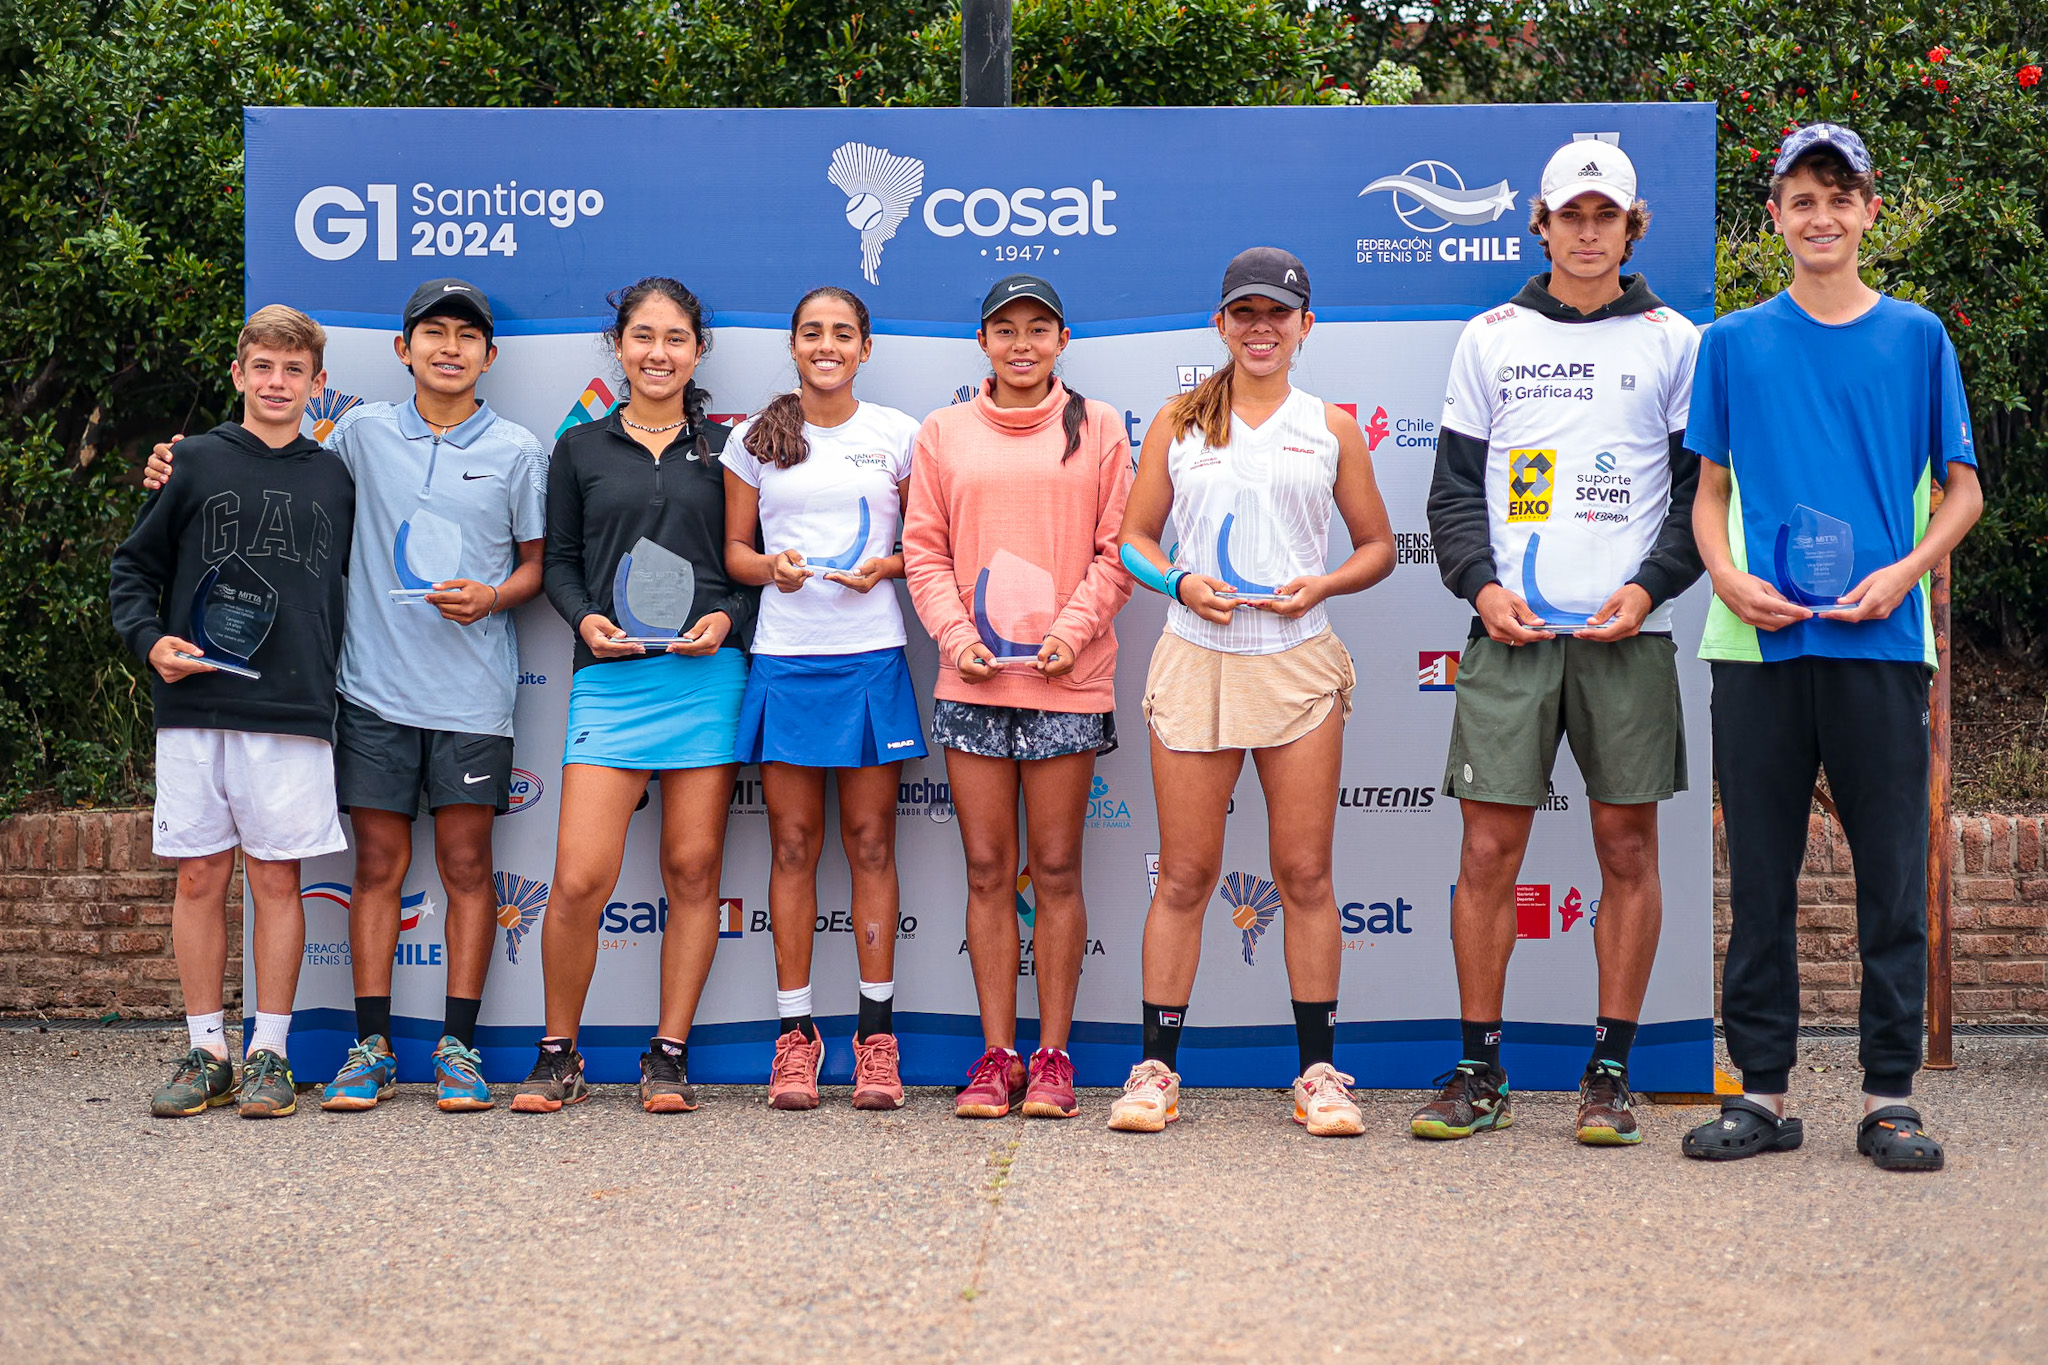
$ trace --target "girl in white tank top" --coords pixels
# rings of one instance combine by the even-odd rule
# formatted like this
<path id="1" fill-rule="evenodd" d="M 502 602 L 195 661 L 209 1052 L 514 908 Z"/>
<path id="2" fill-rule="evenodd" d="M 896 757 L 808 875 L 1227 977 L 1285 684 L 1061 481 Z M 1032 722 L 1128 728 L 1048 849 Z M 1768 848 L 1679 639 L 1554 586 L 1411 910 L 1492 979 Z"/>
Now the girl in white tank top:
<path id="1" fill-rule="evenodd" d="M 1253 752 L 1269 814 L 1271 879 L 1234 873 L 1225 890 L 1247 961 L 1280 912 L 1286 914 L 1286 957 L 1300 1064 L 1293 1117 L 1314 1135 L 1356 1135 L 1363 1121 L 1333 1056 L 1342 942 L 1330 871 L 1337 791 L 1353 674 L 1350 657 L 1328 626 L 1323 599 L 1364 590 L 1392 572 L 1394 536 L 1373 478 L 1367 444 L 1353 416 L 1291 387 L 1287 374 L 1312 325 L 1307 270 L 1297 258 L 1276 248 L 1253 248 L 1230 263 L 1215 321 L 1232 360 L 1194 390 L 1161 410 L 1146 438 L 1122 527 L 1120 556 L 1135 578 L 1172 601 L 1166 630 L 1155 649 L 1145 692 L 1160 836 L 1159 875 L 1143 938 L 1143 1056 L 1111 1111 L 1111 1128 L 1155 1132 L 1178 1117 L 1177 1048 L 1199 960 L 1204 916 L 1219 884 L 1227 810 L 1248 749 Z M 1343 513 L 1353 549 L 1338 568 L 1327 569 L 1327 537 L 1332 506 Z M 1179 542 L 1170 557 L 1159 542 L 1170 512 Z"/>

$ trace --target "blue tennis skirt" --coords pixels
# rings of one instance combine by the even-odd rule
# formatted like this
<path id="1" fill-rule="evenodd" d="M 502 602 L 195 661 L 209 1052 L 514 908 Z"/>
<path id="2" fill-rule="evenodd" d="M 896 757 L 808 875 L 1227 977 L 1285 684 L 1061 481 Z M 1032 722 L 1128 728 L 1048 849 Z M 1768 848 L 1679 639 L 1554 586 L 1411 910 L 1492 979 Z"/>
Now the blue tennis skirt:
<path id="1" fill-rule="evenodd" d="M 733 764 L 736 729 L 748 675 L 746 657 L 738 648 L 723 648 L 707 658 L 666 653 L 587 666 L 575 672 L 570 693 L 563 762 L 639 770 L 670 770 Z"/>
<path id="2" fill-rule="evenodd" d="M 868 767 L 927 755 L 904 648 L 893 647 L 853 654 L 801 656 L 755 655 L 740 707 L 736 754 L 741 763 L 777 762 L 824 769 Z"/>

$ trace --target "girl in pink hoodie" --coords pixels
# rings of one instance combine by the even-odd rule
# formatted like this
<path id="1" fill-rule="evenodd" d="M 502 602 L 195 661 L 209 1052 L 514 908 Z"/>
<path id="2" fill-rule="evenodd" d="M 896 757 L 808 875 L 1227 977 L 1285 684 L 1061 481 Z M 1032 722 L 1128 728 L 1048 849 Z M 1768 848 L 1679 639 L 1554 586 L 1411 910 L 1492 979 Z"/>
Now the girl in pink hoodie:
<path id="1" fill-rule="evenodd" d="M 978 340 L 995 371 L 972 400 L 933 412 L 917 435 L 903 535 L 906 575 L 915 606 L 940 655 L 931 734 L 943 747 L 967 862 L 969 893 L 965 928 L 987 1046 L 955 1108 L 959 1117 L 1000 1118 L 1021 1102 L 1027 1116 L 1065 1118 L 1078 1114 L 1067 1044 L 1087 935 L 1080 849 L 1096 754 L 1114 748 L 1115 617 L 1134 587 L 1118 560 L 1118 534 L 1130 485 L 1130 451 L 1123 423 L 1113 409 L 1067 390 L 1053 370 L 1070 337 L 1059 296 L 1043 279 L 1019 274 L 997 282 L 984 300 Z M 1021 945 L 1015 906 L 1019 863 L 1016 812 L 1020 787 L 1025 804 L 1027 864 L 1036 893 L 1034 955 L 1040 1014 L 1040 1045 L 1026 1065 L 1016 1049 L 1016 991 Z"/>

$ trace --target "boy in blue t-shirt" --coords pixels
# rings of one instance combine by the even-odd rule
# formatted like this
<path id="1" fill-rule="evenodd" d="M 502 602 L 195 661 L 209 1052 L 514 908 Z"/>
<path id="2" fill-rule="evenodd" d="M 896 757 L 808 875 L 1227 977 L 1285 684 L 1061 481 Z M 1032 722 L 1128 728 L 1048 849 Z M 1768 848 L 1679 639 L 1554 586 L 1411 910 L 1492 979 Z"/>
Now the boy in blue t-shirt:
<path id="1" fill-rule="evenodd" d="M 1768 210 L 1793 259 L 1793 283 L 1785 293 L 1717 321 L 1702 338 L 1685 445 L 1702 457 L 1693 528 L 1715 592 L 1701 653 L 1712 662 L 1714 759 L 1729 846 L 1732 920 L 1721 1003 L 1730 1057 L 1743 1074 L 1744 1093 L 1684 1138 L 1686 1155 L 1718 1161 L 1800 1146 L 1803 1125 L 1783 1112 L 1800 1011 L 1795 909 L 1815 776 L 1824 767 L 1856 869 L 1865 1109 L 1857 1146 L 1883 1169 L 1940 1169 L 1944 1154 L 1907 1101 L 1921 1057 L 1926 958 L 1924 906 L 1928 836 L 1928 687 L 1936 658 L 1924 579 L 1974 524 L 1983 507 L 1957 353 L 1934 314 L 1871 289 L 1859 276 L 1859 243 L 1879 212 L 1870 155 L 1855 132 L 1818 123 L 1789 134 L 1774 165 Z M 1930 516 L 1931 488 L 1938 480 L 1947 496 Z"/>

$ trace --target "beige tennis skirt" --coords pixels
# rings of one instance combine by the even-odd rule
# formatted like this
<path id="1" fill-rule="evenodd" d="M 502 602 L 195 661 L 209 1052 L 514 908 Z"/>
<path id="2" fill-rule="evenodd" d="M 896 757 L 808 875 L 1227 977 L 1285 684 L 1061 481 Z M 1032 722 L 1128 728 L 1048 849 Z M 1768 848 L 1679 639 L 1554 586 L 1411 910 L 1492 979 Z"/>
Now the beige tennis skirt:
<path id="1" fill-rule="evenodd" d="M 1152 653 L 1142 710 L 1163 745 L 1179 752 L 1196 752 L 1277 747 L 1304 736 L 1323 722 L 1336 704 L 1348 720 L 1356 678 L 1351 656 L 1333 631 L 1326 631 L 1290 649 L 1271 654 L 1241 655 L 1207 649 L 1165 630 Z"/>

